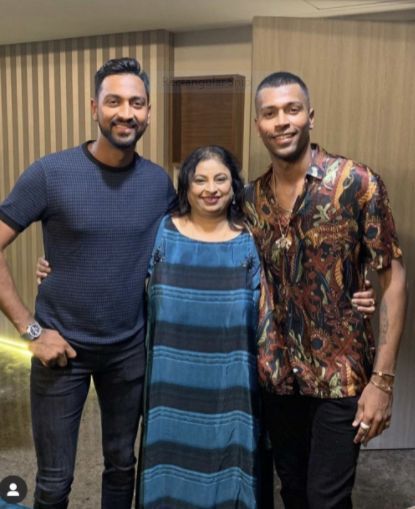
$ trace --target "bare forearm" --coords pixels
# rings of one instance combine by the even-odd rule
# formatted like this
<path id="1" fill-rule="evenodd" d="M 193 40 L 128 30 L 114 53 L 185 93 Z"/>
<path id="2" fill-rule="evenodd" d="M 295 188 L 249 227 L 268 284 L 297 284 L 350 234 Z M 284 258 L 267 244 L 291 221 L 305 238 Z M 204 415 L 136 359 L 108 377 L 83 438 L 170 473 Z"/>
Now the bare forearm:
<path id="1" fill-rule="evenodd" d="M 12 241 L 15 236 L 15 232 L 0 222 L 0 308 L 15 326 L 20 334 L 26 331 L 28 324 L 33 321 L 32 315 L 20 299 L 6 262 L 4 255 L 4 248 Z M 37 339 L 30 342 L 29 348 L 34 356 L 38 358 L 44 366 L 56 366 L 63 367 L 67 365 L 69 359 L 76 357 L 76 352 L 71 346 L 57 331 L 48 329 L 43 329 Z"/>
<path id="2" fill-rule="evenodd" d="M 367 444 L 369 440 L 380 434 L 390 426 L 392 406 L 392 394 L 394 375 L 400 340 L 404 325 L 406 306 L 406 280 L 404 268 L 400 260 L 393 260 L 390 268 L 379 273 L 379 279 L 382 291 L 382 296 L 380 310 L 380 320 L 378 348 L 374 366 L 374 370 L 370 382 L 364 389 L 358 401 L 358 408 L 353 425 L 358 430 L 353 442 Z"/>
<path id="3" fill-rule="evenodd" d="M 0 309 L 9 319 L 20 333 L 24 332 L 27 326 L 33 319 L 32 315 L 23 303 L 18 294 L 16 288 L 5 259 L 4 252 L 0 250 Z"/>
<path id="4" fill-rule="evenodd" d="M 405 271 L 402 264 L 399 260 L 393 260 L 391 268 L 379 274 L 382 291 L 382 297 L 380 307 L 379 339 L 375 364 L 375 370 L 394 374 L 400 341 L 404 325 L 406 308 L 406 282 Z"/>

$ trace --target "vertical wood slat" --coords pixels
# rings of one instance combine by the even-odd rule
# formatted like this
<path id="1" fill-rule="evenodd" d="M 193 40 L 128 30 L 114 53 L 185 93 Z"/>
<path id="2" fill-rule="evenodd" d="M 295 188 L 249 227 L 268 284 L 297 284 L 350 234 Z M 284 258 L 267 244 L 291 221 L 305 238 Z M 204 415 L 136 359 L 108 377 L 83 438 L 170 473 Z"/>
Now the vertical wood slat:
<path id="1" fill-rule="evenodd" d="M 97 128 L 90 115 L 90 99 L 93 94 L 93 77 L 96 70 L 107 58 L 126 56 L 135 57 L 150 76 L 153 111 L 157 117 L 154 125 L 137 147 L 139 153 L 163 166 L 167 165 L 168 159 L 165 155 L 168 141 L 165 134 L 167 108 L 161 85 L 172 64 L 165 59 L 172 59 L 170 34 L 163 31 L 104 35 L 65 40 L 0 46 L 0 166 L 0 200 L 4 199 L 21 173 L 30 162 L 48 153 L 77 145 L 88 139 L 95 138 Z M 43 253 L 40 226 L 34 226 L 23 233 L 5 252 L 20 294 L 29 307 L 33 308 L 36 286 L 34 270 L 37 257 Z M 16 336 L 13 327 L 1 316 L 0 323 L 0 335 Z"/>
<path id="2" fill-rule="evenodd" d="M 409 389 L 415 385 L 415 344 L 413 340 L 415 333 L 415 322 L 412 318 L 414 308 L 415 242 L 413 230 L 415 179 L 413 168 L 415 157 L 415 127 L 413 121 L 415 114 L 415 102 L 413 98 L 413 63 L 415 59 L 415 26 L 413 22 L 372 22 L 337 20 L 271 18 L 255 18 L 253 27 L 252 94 L 262 78 L 276 70 L 286 70 L 301 75 L 310 88 L 312 104 L 316 112 L 316 125 L 311 137 L 332 153 L 340 153 L 367 164 L 381 175 L 387 186 L 404 254 L 410 293 L 408 318 L 400 352 L 395 393 L 394 413 L 391 429 L 370 444 L 375 448 L 398 448 L 415 447 L 415 402 Z M 269 163 L 269 157 L 257 135 L 252 135 L 251 140 L 250 179 L 262 173 Z M 254 107 L 251 118 L 255 118 Z"/>
<path id="3" fill-rule="evenodd" d="M 142 55 L 141 62 L 143 67 L 146 71 L 149 76 L 150 74 L 151 66 L 150 57 L 150 33 L 145 31 L 142 35 L 141 57 Z M 151 154 L 151 143 L 152 121 L 152 117 L 155 109 L 154 106 L 151 115 L 150 124 L 147 130 L 147 135 L 142 138 L 139 142 L 139 147 L 143 154 L 144 153 Z M 154 93 L 154 86 L 150 81 L 150 102 L 154 105 L 156 100 L 157 99 L 153 97 Z"/>
<path id="4" fill-rule="evenodd" d="M 144 59 L 144 48 L 147 41 L 147 37 L 145 33 L 141 32 L 131 33 L 130 46 L 130 55 L 135 55 L 135 57 L 144 69 L 148 72 L 146 68 L 146 62 Z M 144 148 L 144 141 L 149 135 L 151 128 L 147 128 L 147 132 L 145 137 L 140 139 L 137 145 L 137 149 L 138 153 L 143 154 L 148 154 L 148 150 Z M 150 99 L 151 102 L 151 96 Z"/>
<path id="5" fill-rule="evenodd" d="M 71 44 L 71 61 L 72 83 L 72 101 L 73 107 L 71 104 L 72 116 L 72 125 L 70 126 L 72 129 L 73 145 L 78 145 L 81 141 L 79 134 L 79 126 L 80 122 L 79 109 L 80 108 L 76 107 L 79 103 L 79 78 L 78 74 L 79 70 L 79 62 L 78 58 L 79 50 L 79 41 L 76 39 L 72 39 Z"/>
<path id="6" fill-rule="evenodd" d="M 43 60 L 43 46 L 41 42 L 36 45 L 35 54 L 37 59 L 38 75 L 38 96 L 37 100 L 39 111 L 39 115 L 38 119 L 39 125 L 43 126 L 45 117 L 45 101 L 44 103 L 45 96 L 43 78 L 44 71 Z M 40 128 L 35 129 L 39 134 L 39 150 L 37 156 L 39 157 L 46 153 L 45 130 Z"/>
<path id="7" fill-rule="evenodd" d="M 13 142 L 14 138 L 12 134 L 13 132 L 13 123 L 12 121 L 13 115 L 11 111 L 6 113 L 7 117 L 6 130 L 5 149 L 7 156 L 6 162 L 7 166 L 3 175 L 8 179 L 6 181 L 9 186 L 13 182 L 15 173 L 14 170 L 14 144 Z M 6 98 L 6 105 L 8 106 L 12 104 L 12 72 L 10 48 L 6 48 L 5 53 L 5 62 L 6 84 L 5 96 Z"/>
<path id="8" fill-rule="evenodd" d="M 62 147 L 68 147 L 68 114 L 67 110 L 68 108 L 67 99 L 69 98 L 68 93 L 67 86 L 66 61 L 68 57 L 68 51 L 66 46 L 65 41 L 59 41 L 59 63 L 60 91 L 60 120 L 61 120 L 59 128 L 61 129 L 61 139 Z"/>
<path id="9" fill-rule="evenodd" d="M 54 54 L 55 56 L 55 46 L 54 41 L 49 41 L 47 51 L 48 58 L 47 75 L 47 85 L 49 93 L 49 101 L 46 113 L 50 122 L 49 140 L 50 152 L 54 152 L 57 150 L 56 135 L 57 131 L 56 128 L 56 122 L 55 109 L 60 107 L 60 103 L 57 102 L 56 94 L 55 65 Z"/>

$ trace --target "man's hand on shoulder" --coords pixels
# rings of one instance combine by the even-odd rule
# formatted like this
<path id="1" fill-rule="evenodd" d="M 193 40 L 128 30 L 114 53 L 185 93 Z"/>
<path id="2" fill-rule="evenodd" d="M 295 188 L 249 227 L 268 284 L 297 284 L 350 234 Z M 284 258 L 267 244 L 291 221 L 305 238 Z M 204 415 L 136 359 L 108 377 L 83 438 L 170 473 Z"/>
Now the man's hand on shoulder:
<path id="1" fill-rule="evenodd" d="M 68 364 L 68 360 L 76 357 L 76 352 L 70 345 L 57 331 L 49 329 L 43 329 L 42 333 L 37 339 L 32 341 L 29 346 L 29 349 L 35 357 L 39 359 L 44 366 L 49 367 L 57 366 L 64 367 Z"/>

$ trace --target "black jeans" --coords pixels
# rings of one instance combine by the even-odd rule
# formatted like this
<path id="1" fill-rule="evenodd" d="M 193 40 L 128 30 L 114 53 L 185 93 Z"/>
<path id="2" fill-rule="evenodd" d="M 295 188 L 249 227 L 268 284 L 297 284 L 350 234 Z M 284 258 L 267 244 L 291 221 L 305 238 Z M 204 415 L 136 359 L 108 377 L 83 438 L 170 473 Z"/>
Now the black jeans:
<path id="1" fill-rule="evenodd" d="M 102 477 L 102 509 L 130 509 L 134 490 L 136 461 L 134 449 L 142 403 L 142 395 L 145 365 L 144 330 L 131 340 L 114 345 L 81 347 L 72 343 L 77 355 L 66 368 L 45 368 L 36 357 L 32 359 L 31 382 L 31 396 L 32 426 L 38 465 L 34 509 L 65 509 L 68 505 L 68 498 L 73 478 L 76 451 L 81 415 L 92 378 L 97 392 L 101 413 L 102 445 L 105 465 Z"/>
<path id="2" fill-rule="evenodd" d="M 277 396 L 264 391 L 263 395 L 264 405 L 263 411 L 265 423 L 272 443 L 275 466 L 281 482 L 281 495 L 286 509 L 350 509 L 352 505 L 351 495 L 354 482 L 359 449 L 353 442 L 356 431 L 352 424 L 357 407 L 357 397 L 334 399 L 321 399 L 302 396 Z"/>

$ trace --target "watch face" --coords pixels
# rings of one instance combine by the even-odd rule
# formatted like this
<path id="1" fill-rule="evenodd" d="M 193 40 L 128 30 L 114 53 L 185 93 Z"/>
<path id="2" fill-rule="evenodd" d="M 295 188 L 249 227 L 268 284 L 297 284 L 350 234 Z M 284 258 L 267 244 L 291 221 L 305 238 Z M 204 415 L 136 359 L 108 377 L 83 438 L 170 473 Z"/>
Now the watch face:
<path id="1" fill-rule="evenodd" d="M 30 324 L 28 328 L 27 332 L 31 339 L 35 339 L 41 335 L 42 329 L 40 325 L 36 322 Z"/>

